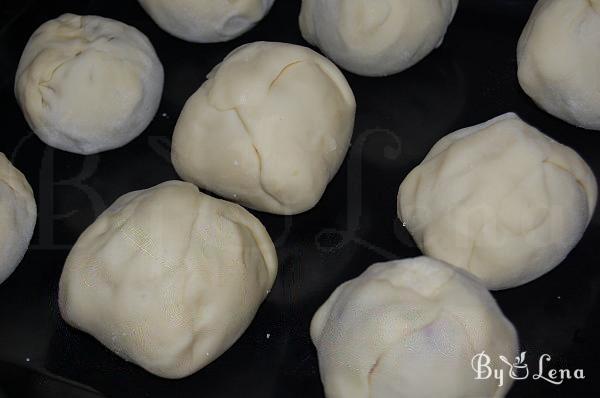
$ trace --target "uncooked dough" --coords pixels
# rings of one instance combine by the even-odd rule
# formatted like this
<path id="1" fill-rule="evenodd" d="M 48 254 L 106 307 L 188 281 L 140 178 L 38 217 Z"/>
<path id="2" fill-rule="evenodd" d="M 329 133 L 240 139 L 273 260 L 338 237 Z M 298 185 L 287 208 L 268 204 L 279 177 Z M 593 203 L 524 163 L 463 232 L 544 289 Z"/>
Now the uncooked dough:
<path id="1" fill-rule="evenodd" d="M 138 0 L 145 10 L 162 29 L 177 37 L 187 41 L 203 43 L 222 42 L 231 40 L 243 34 L 255 26 L 269 11 L 274 2 L 274 0 L 192 0 Z"/>
<path id="2" fill-rule="evenodd" d="M 6 280 L 17 267 L 26 252 L 34 230 L 37 216 L 37 209 L 32 189 L 23 174 L 11 164 L 4 154 L 0 152 L 0 284 Z"/>
<path id="3" fill-rule="evenodd" d="M 513 326 L 504 316 L 494 299 L 481 283 L 463 271 L 439 261 L 425 257 L 375 264 L 358 277 L 339 286 L 315 314 L 311 324 L 311 337 L 318 351 L 319 367 L 327 398 L 348 398 L 503 397 L 512 384 L 508 366 L 501 361 L 500 354 L 512 363 L 518 349 L 517 335 Z M 477 380 L 472 361 L 474 357 L 483 352 L 490 358 L 489 368 L 505 371 L 505 381 L 501 388 L 493 377 Z"/>
<path id="4" fill-rule="evenodd" d="M 347 152 L 353 130 L 356 105 L 353 94 L 343 75 L 330 61 L 308 48 L 284 43 L 259 42 L 239 47 L 209 74 L 208 79 L 187 102 L 178 121 L 173 135 L 172 160 L 177 171 L 183 179 L 248 207 L 277 214 L 296 214 L 312 208 L 320 199 L 328 183 L 337 172 Z"/>
<path id="5" fill-rule="evenodd" d="M 600 51 L 600 0 L 540 0 L 536 5 L 518 43 L 517 57 L 518 61 L 518 77 L 522 88 L 541 108 L 553 115 L 571 124 L 589 129 L 600 130 Z"/>
<path id="6" fill-rule="evenodd" d="M 310 43 L 319 47 L 326 55 L 343 68 L 360 75 L 371 76 L 382 76 L 396 73 L 413 66 L 441 44 L 458 5 L 458 0 L 303 0 L 299 21 L 303 37 Z"/>
<path id="7" fill-rule="evenodd" d="M 412 171 L 401 184 L 398 196 L 398 215 L 424 254 L 442 260 L 471 272 L 481 279 L 489 289 L 504 289 L 527 283 L 549 271 L 561 262 L 581 238 L 593 214 L 597 199 L 597 184 L 594 174 L 582 158 L 572 149 L 556 142 L 524 122 L 516 114 L 508 113 L 482 124 L 454 132 L 439 140 L 421 164 Z"/>
<path id="8" fill-rule="evenodd" d="M 202 194 L 194 185 L 179 181 L 169 181 L 149 189 L 129 193 L 121 197 L 100 216 L 80 237 L 67 258 L 59 284 L 59 303 L 62 316 L 71 325 L 92 335 L 118 355 L 143 367 L 150 372 L 166 378 L 180 378 L 192 374 L 218 357 L 232 345 L 246 329 L 272 286 L 277 273 L 277 256 L 272 242 L 261 222 L 240 206 Z"/>
<path id="9" fill-rule="evenodd" d="M 154 117 L 161 99 L 163 86 L 163 68 L 149 40 L 137 29 L 117 21 L 96 16 L 83 16 L 66 14 L 42 24 L 32 35 L 23 52 L 16 75 L 15 93 L 24 115 L 32 130 L 48 145 L 67 151 L 82 154 L 92 154 L 123 146 L 142 133 Z"/>

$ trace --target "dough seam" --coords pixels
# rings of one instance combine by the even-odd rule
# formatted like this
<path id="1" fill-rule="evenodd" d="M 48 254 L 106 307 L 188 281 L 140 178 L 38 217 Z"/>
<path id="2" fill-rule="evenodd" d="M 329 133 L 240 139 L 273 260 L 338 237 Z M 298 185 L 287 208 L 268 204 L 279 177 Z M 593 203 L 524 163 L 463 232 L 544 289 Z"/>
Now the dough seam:
<path id="1" fill-rule="evenodd" d="M 234 110 L 238 118 L 242 124 L 246 133 L 250 140 L 250 143 L 256 155 L 258 163 L 258 181 L 261 188 L 265 194 L 277 203 L 280 207 L 286 208 L 286 206 L 274 195 L 267 189 L 262 179 L 263 173 L 263 160 L 261 155 L 254 141 L 254 138 L 251 133 L 249 127 L 239 111 L 238 106 L 231 109 Z"/>
<path id="2" fill-rule="evenodd" d="M 589 194 L 582 181 L 569 169 L 553 161 L 548 158 L 547 158 L 542 161 L 543 164 L 547 164 L 555 167 L 563 171 L 573 177 L 573 178 L 584 193 L 585 193 L 586 201 L 587 203 L 587 198 Z"/>
<path id="3" fill-rule="evenodd" d="M 410 329 L 405 329 L 405 333 L 400 337 L 389 344 L 387 348 L 384 348 L 383 352 L 380 352 L 376 359 L 374 363 L 370 368 L 367 374 L 367 383 L 368 397 L 372 397 L 371 390 L 371 382 L 373 374 L 383 358 L 387 353 L 390 348 L 400 344 L 412 335 L 419 332 L 419 330 L 426 328 L 433 324 L 442 311 L 438 309 L 435 315 L 431 321 L 422 326 L 418 328 Z"/>
<path id="4" fill-rule="evenodd" d="M 279 73 L 277 75 L 271 82 L 269 86 L 268 90 L 269 92 L 272 88 L 288 69 L 296 65 L 307 61 L 303 60 L 298 60 L 290 63 L 283 67 Z"/>
<path id="5" fill-rule="evenodd" d="M 263 246 L 252 228 L 223 214 L 220 214 L 220 216 L 238 226 L 244 229 L 249 232 L 257 247 L 263 260 L 263 264 L 266 272 L 270 279 L 272 279 L 273 273 L 270 268 L 268 262 L 268 258 L 265 254 Z M 247 267 L 247 266 L 244 261 L 244 266 Z"/>

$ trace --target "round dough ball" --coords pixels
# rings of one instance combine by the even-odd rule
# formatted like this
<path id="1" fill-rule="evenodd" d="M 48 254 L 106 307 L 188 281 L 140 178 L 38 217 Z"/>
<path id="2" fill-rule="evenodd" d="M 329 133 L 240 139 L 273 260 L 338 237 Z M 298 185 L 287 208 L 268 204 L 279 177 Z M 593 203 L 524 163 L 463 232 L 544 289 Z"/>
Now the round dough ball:
<path id="1" fill-rule="evenodd" d="M 500 359 L 501 354 L 511 362 L 518 350 L 517 336 L 514 327 L 505 317 L 491 295 L 475 278 L 445 263 L 426 257 L 375 264 L 358 277 L 339 286 L 315 314 L 311 324 L 311 338 L 317 349 L 321 376 L 327 398 L 343 398 L 496 397 L 504 397 L 513 380 L 508 376 L 509 368 Z M 504 385 L 500 387 L 494 378 L 477 380 L 471 359 L 484 351 L 490 358 L 489 368 L 503 370 L 506 376 Z"/>
<path id="2" fill-rule="evenodd" d="M 398 215 L 424 254 L 444 261 L 469 271 L 479 277 L 489 289 L 503 289 L 525 284 L 549 271 L 561 262 L 581 238 L 594 212 L 597 198 L 597 183 L 592 171 L 582 158 L 570 148 L 556 142 L 524 122 L 516 114 L 508 113 L 482 124 L 452 133 L 438 141 L 420 165 L 413 170 L 401 184 L 398 196 Z"/>
<path id="3" fill-rule="evenodd" d="M 303 0 L 299 21 L 302 34 L 307 41 L 321 49 L 326 55 L 343 68 L 357 74 L 367 76 L 383 76 L 400 72 L 414 65 L 436 48 L 441 45 L 447 29 L 453 18 L 458 4 L 458 0 Z"/>
<path id="4" fill-rule="evenodd" d="M 277 272 L 277 256 L 272 242 L 262 223 L 240 206 L 202 194 L 191 184 L 178 181 L 169 181 L 149 189 L 129 193 L 121 197 L 100 216 L 80 237 L 67 258 L 59 284 L 59 302 L 61 314 L 67 323 L 92 335 L 118 355 L 141 366 L 153 374 L 168 378 L 180 378 L 190 375 L 214 360 L 230 347 L 246 329 L 272 286 Z"/>
<path id="5" fill-rule="evenodd" d="M 353 94 L 343 75 L 330 61 L 308 48 L 284 43 L 258 42 L 243 46 L 234 51 L 208 75 L 208 79 L 187 102 L 175 128 L 172 147 L 172 160 L 176 170 L 183 179 L 248 207 L 277 214 L 297 214 L 312 208 L 320 199 L 327 185 L 337 172 L 347 152 L 353 130 L 356 105 Z"/>
<path id="6" fill-rule="evenodd" d="M 33 234 L 37 216 L 37 210 L 33 192 L 24 175 L 10 163 L 4 154 L 0 152 L 0 284 L 6 280 L 16 268 L 25 254 Z"/>
<path id="7" fill-rule="evenodd" d="M 517 56 L 518 62 L 518 77 L 522 88 L 541 108 L 553 115 L 571 124 L 589 129 L 600 130 L 600 122 L 600 51 L 600 0 L 539 0 L 519 40 Z"/>
<path id="8" fill-rule="evenodd" d="M 16 97 L 31 128 L 45 143 L 59 149 L 80 154 L 92 154 L 123 146 L 143 132 L 153 118 L 158 108 L 162 94 L 164 73 L 163 68 L 149 40 L 137 29 L 117 21 L 96 16 L 83 16 L 66 14 L 45 23 L 36 30 L 25 47 L 17 70 L 15 86 Z"/>
<path id="9" fill-rule="evenodd" d="M 140 4 L 159 26 L 164 30 L 178 38 L 192 42 L 205 43 L 223 42 L 231 40 L 243 34 L 253 28 L 269 11 L 274 2 L 274 0 L 192 0 L 139 0 Z"/>

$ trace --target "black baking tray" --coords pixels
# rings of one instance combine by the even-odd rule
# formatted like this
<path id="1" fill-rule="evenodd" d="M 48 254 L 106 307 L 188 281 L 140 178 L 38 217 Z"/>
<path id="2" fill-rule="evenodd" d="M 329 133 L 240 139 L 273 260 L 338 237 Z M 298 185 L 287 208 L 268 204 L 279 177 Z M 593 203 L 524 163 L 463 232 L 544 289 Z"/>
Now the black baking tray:
<path id="1" fill-rule="evenodd" d="M 309 323 L 314 312 L 339 284 L 362 273 L 373 262 L 417 256 L 420 252 L 396 217 L 396 195 L 399 184 L 439 138 L 452 131 L 485 121 L 510 110 L 557 140 L 576 149 L 600 176 L 600 133 L 575 128 L 539 110 L 521 90 L 516 79 L 516 43 L 535 1 L 531 0 L 461 0 L 458 11 L 442 46 L 413 68 L 389 78 L 368 78 L 346 73 L 358 103 L 353 142 L 346 160 L 317 207 L 301 215 L 286 217 L 254 212 L 271 234 L 277 248 L 280 265 L 276 284 L 245 334 L 225 354 L 197 373 L 182 380 L 164 380 L 118 358 L 93 338 L 64 324 L 57 308 L 57 287 L 63 263 L 76 238 L 106 207 L 122 194 L 178 178 L 170 162 L 170 137 L 185 100 L 202 84 L 208 71 L 238 45 L 259 40 L 280 41 L 306 45 L 299 32 L 297 20 L 300 4 L 298 0 L 277 0 L 270 14 L 253 30 L 232 42 L 202 45 L 183 42 L 160 30 L 134 0 L 0 0 L 0 148 L 29 179 L 38 203 L 39 218 L 30 249 L 14 274 L 0 288 L 0 397 L 299 397 L 323 397 L 316 352 L 309 339 Z M 166 70 L 164 97 L 154 121 L 142 135 L 125 147 L 98 155 L 81 156 L 46 147 L 28 128 L 13 94 L 15 69 L 27 39 L 40 24 L 65 12 L 100 15 L 123 21 L 138 28 L 150 38 Z M 544 352 L 552 356 L 551 368 L 584 369 L 585 380 L 568 380 L 560 385 L 531 379 L 515 383 L 509 397 L 600 397 L 600 251 L 600 219 L 597 213 L 581 241 L 559 268 L 522 287 L 493 293 L 503 310 L 518 329 L 522 350 L 527 352 L 529 367 L 537 369 L 537 360 Z"/>

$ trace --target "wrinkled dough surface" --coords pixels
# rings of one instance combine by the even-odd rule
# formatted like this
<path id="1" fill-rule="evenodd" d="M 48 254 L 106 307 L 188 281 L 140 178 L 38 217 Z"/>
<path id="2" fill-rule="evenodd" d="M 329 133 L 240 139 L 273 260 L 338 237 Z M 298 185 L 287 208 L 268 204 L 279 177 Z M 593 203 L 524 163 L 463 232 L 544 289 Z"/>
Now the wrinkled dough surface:
<path id="1" fill-rule="evenodd" d="M 454 16 L 459 0 L 303 0 L 299 21 L 303 37 L 310 43 L 319 47 L 326 55 L 343 68 L 355 73 L 368 76 L 378 76 L 394 74 L 413 66 L 442 43 L 446 31 Z"/>
<path id="2" fill-rule="evenodd" d="M 516 114 L 508 113 L 482 124 L 455 132 L 441 139 L 431 150 L 422 163 L 411 172 L 401 184 L 398 196 L 398 215 L 424 253 L 470 271 L 478 277 L 491 289 L 503 289 L 527 283 L 549 271 L 561 262 L 580 239 L 593 214 L 597 199 L 597 185 L 595 177 L 586 162 L 572 149 L 558 143 L 522 121 Z"/>
<path id="3" fill-rule="evenodd" d="M 172 160 L 179 175 L 184 179 L 248 207 L 277 214 L 296 214 L 312 208 L 321 197 L 327 185 L 339 168 L 348 149 L 353 128 L 356 105 L 352 91 L 341 72 L 327 59 L 304 47 L 280 43 L 259 42 L 239 47 L 209 74 L 208 79 L 187 102 L 178 121 L 173 135 Z"/>
<path id="4" fill-rule="evenodd" d="M 600 130 L 600 124 L 600 54 L 598 50 L 600 43 L 600 0 L 540 0 L 536 5 L 518 43 L 517 57 L 518 61 L 518 77 L 522 88 L 541 108 L 553 115 L 571 124 L 589 129 Z"/>
<path id="5" fill-rule="evenodd" d="M 26 252 L 34 230 L 37 216 L 37 209 L 32 189 L 23 174 L 11 164 L 4 154 L 0 152 L 0 284 L 6 280 L 17 267 Z"/>
<path id="6" fill-rule="evenodd" d="M 492 297 L 484 287 L 467 273 L 431 258 L 418 258 L 375 264 L 358 277 L 339 286 L 315 314 L 311 324 L 311 338 L 318 352 L 320 374 L 328 398 L 475 397 L 503 397 L 510 387 L 510 382 L 499 389 L 496 380 L 474 380 L 471 358 L 484 350 L 492 359 L 491 368 L 509 370 L 498 359 L 499 354 L 513 359 L 518 349 L 517 335 L 513 326 L 504 316 Z"/>
<path id="7" fill-rule="evenodd" d="M 62 316 L 71 325 L 92 335 L 118 355 L 143 367 L 156 375 L 169 378 L 180 378 L 191 374 L 213 361 L 232 345 L 246 329 L 273 284 L 277 271 L 277 259 L 272 241 L 261 223 L 240 206 L 202 194 L 191 184 L 178 181 L 170 181 L 152 188 L 124 195 L 105 211 L 80 237 L 67 258 L 59 286 L 59 303 Z"/>
<path id="8" fill-rule="evenodd" d="M 71 14 L 66 14 L 45 23 L 36 30 L 26 45 L 17 70 L 15 88 L 17 99 L 32 130 L 47 144 L 60 149 L 81 154 L 95 153 L 123 146 L 136 137 L 146 128 L 154 116 L 159 105 L 162 93 L 164 75 L 162 66 L 151 44 L 145 36 L 135 28 L 114 20 L 95 16 L 79 16 Z"/>
<path id="9" fill-rule="evenodd" d="M 232 1 L 218 0 L 138 0 L 145 10 L 162 29 L 177 37 L 191 42 L 208 43 L 229 41 L 243 34 L 255 26 L 269 11 L 275 0 L 238 0 Z"/>

